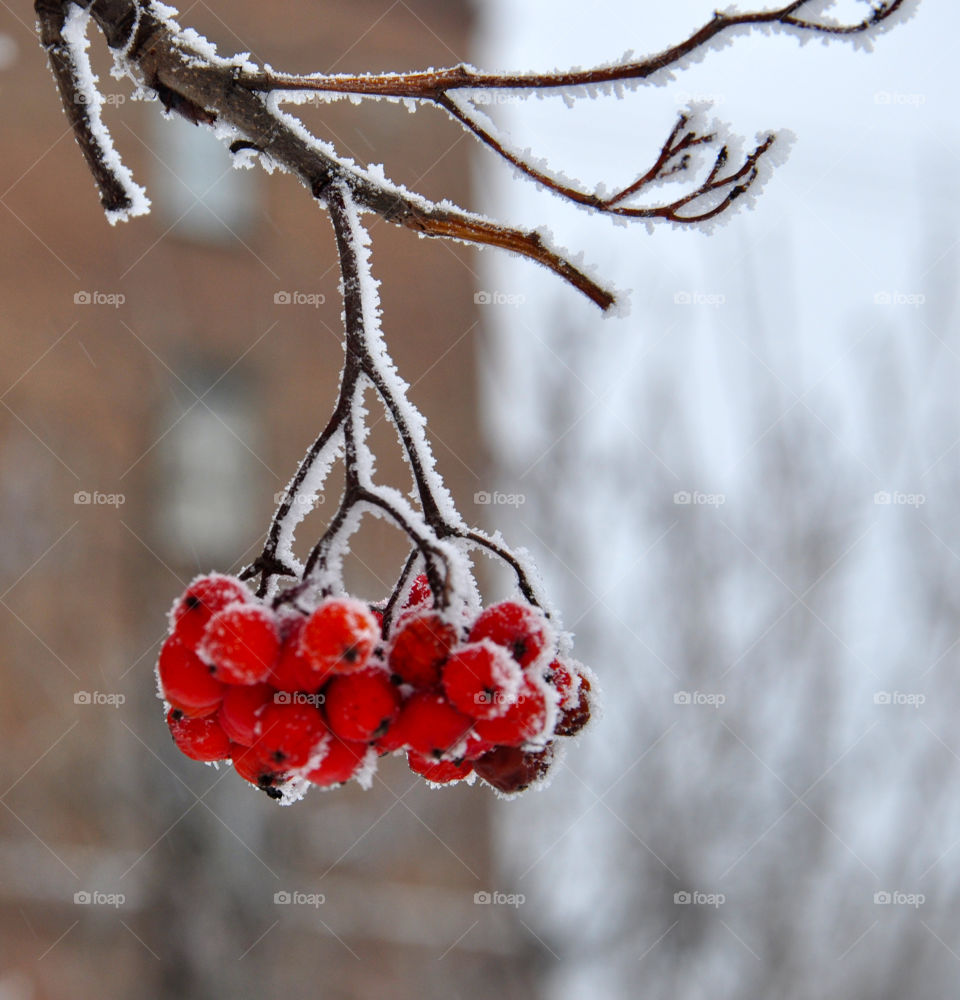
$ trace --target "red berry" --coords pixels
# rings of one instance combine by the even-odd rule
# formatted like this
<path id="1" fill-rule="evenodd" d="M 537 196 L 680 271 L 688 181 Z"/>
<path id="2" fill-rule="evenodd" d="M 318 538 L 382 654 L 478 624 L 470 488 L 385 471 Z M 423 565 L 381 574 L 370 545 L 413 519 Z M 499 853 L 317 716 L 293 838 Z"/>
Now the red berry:
<path id="1" fill-rule="evenodd" d="M 516 699 L 501 716 L 492 719 L 478 720 L 475 727 L 476 734 L 483 739 L 497 746 L 519 746 L 542 734 L 547 720 L 547 706 L 544 694 L 530 678 L 524 677 Z"/>
<path id="2" fill-rule="evenodd" d="M 327 751 L 316 767 L 306 773 L 306 777 L 311 783 L 324 787 L 340 784 L 350 779 L 359 771 L 367 758 L 369 749 L 366 743 L 344 741 L 331 736 L 327 742 Z"/>
<path id="3" fill-rule="evenodd" d="M 488 641 L 462 645 L 453 652 L 443 669 L 443 688 L 450 702 L 460 711 L 477 719 L 489 719 L 502 715 L 516 699 L 521 679 L 521 670 L 505 650 Z"/>
<path id="4" fill-rule="evenodd" d="M 480 614 L 469 634 L 470 641 L 475 642 L 485 638 L 507 649 L 521 666 L 527 666 L 536 660 L 547 647 L 549 642 L 549 633 L 545 618 L 541 612 L 530 605 L 507 601 L 489 607 Z"/>
<path id="5" fill-rule="evenodd" d="M 367 663 L 379 638 L 379 630 L 375 619 L 365 604 L 349 598 L 330 598 L 320 604 L 306 622 L 300 634 L 299 650 L 308 661 L 312 670 L 322 679 L 331 673 L 348 673 L 362 669 Z"/>
<path id="6" fill-rule="evenodd" d="M 309 662 L 301 652 L 299 645 L 301 632 L 306 622 L 306 617 L 298 615 L 281 622 L 282 643 L 279 655 L 271 669 L 268 680 L 278 690 L 290 692 L 305 691 L 316 693 L 324 680 L 312 670 Z"/>
<path id="7" fill-rule="evenodd" d="M 232 763 L 237 773 L 246 780 L 260 788 L 273 798 L 279 798 L 283 795 L 280 787 L 289 777 L 286 773 L 263 761 L 254 747 L 248 748 L 235 744 L 231 748 Z"/>
<path id="8" fill-rule="evenodd" d="M 437 686 L 441 678 L 441 670 L 458 639 L 456 629 L 434 612 L 401 618 L 398 631 L 393 640 L 388 657 L 389 669 L 403 682 L 418 688 L 427 688 Z"/>
<path id="9" fill-rule="evenodd" d="M 576 670 L 576 676 L 579 680 L 579 688 L 570 692 L 567 705 L 561 702 L 561 713 L 554 729 L 555 734 L 559 736 L 572 736 L 580 732 L 589 721 L 591 716 L 591 706 L 592 698 L 590 680 L 582 673 Z"/>
<path id="10" fill-rule="evenodd" d="M 549 665 L 545 673 L 545 680 L 558 692 L 558 705 L 562 708 L 567 706 L 571 701 L 575 701 L 578 688 L 578 675 L 559 659 L 554 659 Z"/>
<path id="11" fill-rule="evenodd" d="M 326 688 L 324 707 L 327 723 L 334 734 L 344 740 L 369 741 L 385 733 L 398 714 L 400 702 L 399 692 L 385 671 L 377 667 L 368 667 L 361 671 L 335 676 Z"/>
<path id="12" fill-rule="evenodd" d="M 200 717 L 213 714 L 220 705 L 224 692 L 224 686 L 210 674 L 209 668 L 196 655 L 193 651 L 185 646 L 174 634 L 166 639 L 160 651 L 157 668 L 163 693 L 168 702 L 187 716 Z"/>
<path id="13" fill-rule="evenodd" d="M 259 735 L 260 717 L 264 709 L 274 698 L 274 689 L 268 684 L 263 683 L 250 686 L 242 686 L 232 685 L 227 688 L 218 715 L 218 721 L 231 740 L 246 747 L 254 745 Z"/>
<path id="14" fill-rule="evenodd" d="M 436 760 L 431 757 L 425 757 L 411 751 L 407 756 L 408 764 L 411 770 L 433 783 L 442 784 L 458 781 L 467 777 L 473 772 L 473 763 L 468 761 L 457 762 L 442 760 Z"/>
<path id="15" fill-rule="evenodd" d="M 295 701 L 283 703 L 272 702 L 264 709 L 260 718 L 260 734 L 255 747 L 263 760 L 288 770 L 300 768 L 308 763 L 326 734 L 327 730 L 320 710 L 313 705 Z"/>
<path id="16" fill-rule="evenodd" d="M 190 718 L 175 708 L 171 708 L 167 714 L 166 720 L 175 744 L 181 752 L 192 759 L 206 762 L 223 760 L 230 756 L 231 749 L 230 740 L 214 717 Z"/>
<path id="17" fill-rule="evenodd" d="M 517 793 L 542 780 L 555 758 L 552 743 L 543 749 L 535 752 L 526 752 L 514 747 L 499 747 L 485 755 L 474 763 L 476 773 L 486 782 L 504 794 Z"/>
<path id="18" fill-rule="evenodd" d="M 424 691 L 414 693 L 403 705 L 394 726 L 398 731 L 396 736 L 417 753 L 437 758 L 455 751 L 463 744 L 474 723 L 473 719 L 459 712 L 439 693 Z"/>
<path id="19" fill-rule="evenodd" d="M 234 603 L 213 616 L 208 623 L 198 650 L 199 654 L 211 667 L 215 677 L 229 684 L 253 684 L 266 679 L 278 656 L 280 648 L 280 639 L 272 612 L 263 605 Z"/>
<path id="20" fill-rule="evenodd" d="M 194 649 L 201 641 L 206 624 L 215 613 L 235 602 L 249 600 L 251 592 L 236 578 L 216 573 L 196 578 L 174 605 L 169 616 L 170 633 L 175 635 L 189 648 Z"/>

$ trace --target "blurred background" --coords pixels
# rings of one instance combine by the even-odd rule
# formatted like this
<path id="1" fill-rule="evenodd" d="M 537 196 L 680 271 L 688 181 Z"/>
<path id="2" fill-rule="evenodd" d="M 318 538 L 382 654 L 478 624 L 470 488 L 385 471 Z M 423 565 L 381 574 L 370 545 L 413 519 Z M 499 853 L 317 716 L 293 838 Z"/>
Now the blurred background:
<path id="1" fill-rule="evenodd" d="M 430 791 L 398 761 L 384 761 L 371 791 L 345 787 L 282 810 L 232 774 L 191 763 L 172 748 L 156 698 L 152 669 L 170 602 L 197 571 L 237 569 L 258 550 L 278 492 L 328 414 L 340 369 L 340 307 L 330 226 L 291 178 L 231 170 L 226 152 L 201 131 L 133 101 L 93 40 L 115 142 L 154 201 L 152 215 L 110 230 L 62 114 L 26 5 L 0 9 L 0 97 L 5 155 L 0 166 L 0 725 L 0 999 L 310 995 L 326 997 L 789 997 L 938 998 L 953 994 L 960 954 L 960 740 L 957 735 L 960 554 L 957 290 L 957 74 L 947 42 L 960 28 L 960 12 L 928 1 L 870 53 L 778 36 L 742 38 L 669 81 L 566 108 L 562 100 L 502 98 L 483 106 L 515 139 L 589 187 L 624 185 L 646 170 L 683 107 L 707 99 L 738 135 L 787 126 L 799 139 L 757 203 L 712 233 L 621 226 L 574 210 L 519 178 L 434 112 L 339 104 L 303 112 L 308 124 L 358 161 L 384 162 L 392 179 L 523 226 L 543 225 L 631 298 L 627 319 L 603 319 L 575 293 L 529 263 L 372 227 L 389 344 L 429 424 L 439 465 L 464 515 L 531 550 L 583 658 L 601 677 L 606 713 L 557 768 L 550 788 L 504 804 L 482 787 Z M 292 71 L 398 70 L 469 60 L 490 69 L 552 69 L 659 50 L 707 20 L 710 4 L 541 3 L 358 0 L 350 5 L 234 2 L 189 5 L 181 17 L 221 46 Z M 371 599 L 388 591 L 405 552 L 390 528 L 373 521 L 359 535 L 350 584 Z M 402 481 L 395 439 L 383 423 L 375 440 L 383 476 Z M 840 0 L 834 15 L 857 20 L 866 5 Z M 305 544 L 323 522 L 323 504 L 302 527 Z"/>

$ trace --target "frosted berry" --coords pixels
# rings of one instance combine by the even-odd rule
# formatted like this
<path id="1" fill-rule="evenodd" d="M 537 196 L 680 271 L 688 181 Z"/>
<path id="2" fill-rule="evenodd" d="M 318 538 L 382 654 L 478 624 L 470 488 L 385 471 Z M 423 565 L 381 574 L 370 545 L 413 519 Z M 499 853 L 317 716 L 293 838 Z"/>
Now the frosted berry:
<path id="1" fill-rule="evenodd" d="M 571 692 L 566 703 L 561 700 L 561 713 L 554 730 L 555 734 L 559 736 L 572 736 L 580 732 L 589 721 L 591 716 L 591 685 L 589 679 L 583 674 L 578 671 L 579 686 L 575 693 Z"/>
<path id="2" fill-rule="evenodd" d="M 262 605 L 234 603 L 213 616 L 208 623 L 198 650 L 200 657 L 209 664 L 215 677 L 227 684 L 253 684 L 266 679 L 277 659 L 280 649 L 279 633 L 272 613 Z"/>
<path id="3" fill-rule="evenodd" d="M 166 639 L 160 651 L 157 668 L 164 696 L 168 702 L 187 716 L 200 717 L 212 714 L 217 711 L 224 693 L 224 685 L 211 676 L 209 669 L 192 650 L 185 646 L 177 636 L 173 635 Z"/>
<path id="4" fill-rule="evenodd" d="M 437 686 L 441 678 L 441 670 L 451 651 L 457 642 L 457 633 L 455 628 L 435 613 L 425 613 L 403 619 L 390 647 L 388 662 L 391 672 L 403 682 L 418 688 L 427 688 Z"/>
<path id="5" fill-rule="evenodd" d="M 504 794 L 512 794 L 522 791 L 543 779 L 554 759 L 553 745 L 549 745 L 542 750 L 534 752 L 526 752 L 514 747 L 499 747 L 491 751 L 474 763 L 475 772 L 486 782 Z"/>
<path id="6" fill-rule="evenodd" d="M 480 614 L 470 631 L 469 638 L 471 642 L 488 639 L 507 649 L 521 666 L 527 666 L 535 661 L 547 647 L 549 642 L 548 628 L 543 614 L 532 606 L 512 601 L 506 601 L 489 607 Z"/>
<path id="7" fill-rule="evenodd" d="M 384 670 L 377 667 L 368 667 L 360 671 L 335 676 L 325 690 L 324 711 L 328 725 L 334 734 L 343 740 L 369 741 L 381 736 L 395 719 L 399 711 L 400 699 L 398 690 Z"/>
<path id="8" fill-rule="evenodd" d="M 227 688 L 217 716 L 219 723 L 232 741 L 247 747 L 254 745 L 259 735 L 260 718 L 266 706 L 273 701 L 275 692 L 269 684 L 263 683 L 249 686 L 232 685 Z"/>
<path id="9" fill-rule="evenodd" d="M 288 770 L 300 768 L 307 764 L 317 750 L 327 731 L 321 712 L 315 705 L 301 702 L 278 703 L 274 701 L 263 710 L 260 719 L 260 734 L 255 747 L 263 760 L 276 766 Z"/>
<path id="10" fill-rule="evenodd" d="M 541 735 L 547 723 L 547 706 L 545 696 L 533 681 L 525 677 L 520 687 L 515 701 L 509 705 L 504 713 L 498 717 L 476 721 L 475 729 L 476 734 L 483 739 L 497 746 L 518 746 Z"/>
<path id="11" fill-rule="evenodd" d="M 318 764 L 305 775 L 308 781 L 322 787 L 330 787 L 347 781 L 357 773 L 365 762 L 368 751 L 367 743 L 344 741 L 332 736 L 328 738 L 326 752 Z"/>
<path id="12" fill-rule="evenodd" d="M 255 785 L 265 792 L 272 798 L 282 798 L 282 792 L 280 787 L 288 780 L 289 775 L 283 771 L 262 760 L 255 747 L 247 748 L 234 744 L 231 748 L 232 763 L 237 773 L 247 781 Z"/>
<path id="13" fill-rule="evenodd" d="M 222 760 L 228 758 L 231 752 L 230 740 L 214 717 L 190 718 L 174 707 L 167 713 L 167 723 L 176 746 L 184 754 L 194 760 L 209 762 Z"/>
<path id="14" fill-rule="evenodd" d="M 364 604 L 356 600 L 344 598 L 329 598 L 320 604 L 307 620 L 300 634 L 299 648 L 315 674 L 322 680 L 332 673 L 347 673 L 362 669 L 367 663 L 380 636 L 376 620 Z"/>
<path id="15" fill-rule="evenodd" d="M 188 648 L 195 649 L 202 638 L 205 627 L 212 616 L 232 603 L 250 599 L 250 593 L 244 585 L 234 578 L 220 574 L 211 574 L 194 580 L 183 595 L 176 602 L 170 613 L 170 631 L 180 639 Z"/>
<path id="16" fill-rule="evenodd" d="M 408 764 L 411 770 L 433 783 L 444 784 L 461 780 L 469 776 L 473 771 L 473 763 L 468 761 L 457 762 L 445 760 L 436 760 L 431 757 L 425 757 L 411 751 L 407 757 Z"/>
<path id="17" fill-rule="evenodd" d="M 488 719 L 501 716 L 516 698 L 521 680 L 520 668 L 504 649 L 486 640 L 485 642 L 464 644 L 455 650 L 442 670 L 443 687 L 449 701 L 460 711 L 477 719 Z"/>
<path id="18" fill-rule="evenodd" d="M 458 711 L 439 693 L 425 691 L 413 693 L 402 706 L 399 716 L 394 724 L 405 745 L 421 755 L 437 758 L 456 750 L 462 744 L 474 724 L 474 720 Z"/>

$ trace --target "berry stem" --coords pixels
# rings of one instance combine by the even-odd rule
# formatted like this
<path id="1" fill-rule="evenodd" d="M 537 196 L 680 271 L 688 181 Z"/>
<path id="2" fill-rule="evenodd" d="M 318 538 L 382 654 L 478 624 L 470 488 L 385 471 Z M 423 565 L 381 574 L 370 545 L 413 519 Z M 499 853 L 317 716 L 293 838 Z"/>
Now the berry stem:
<path id="1" fill-rule="evenodd" d="M 311 589 L 327 597 L 342 583 L 341 546 L 360 523 L 354 513 L 372 512 L 389 518 L 410 538 L 412 549 L 387 604 L 383 625 L 387 626 L 419 556 L 437 607 L 448 608 L 453 596 L 454 563 L 469 574 L 468 550 L 484 548 L 512 568 L 525 599 L 542 607 L 529 567 L 503 544 L 464 524 L 436 470 L 422 419 L 406 397 L 406 386 L 398 377 L 381 340 L 375 282 L 369 266 L 369 236 L 360 222 L 357 206 L 347 184 L 332 184 L 317 195 L 328 211 L 334 229 L 341 271 L 345 329 L 345 358 L 337 404 L 325 428 L 306 453 L 272 521 L 262 554 L 240 574 L 245 580 L 259 575 L 257 594 L 262 597 L 275 590 L 277 577 L 299 577 L 299 581 L 275 595 L 274 606 L 292 602 Z M 314 482 L 311 476 L 318 464 L 331 458 L 331 449 L 342 450 L 346 482 L 337 510 L 298 573 L 292 552 L 283 552 L 283 543 L 306 513 L 300 490 Z M 373 458 L 366 443 L 364 392 L 373 387 L 397 433 L 410 469 L 420 510 L 413 508 L 399 492 L 372 483 Z"/>

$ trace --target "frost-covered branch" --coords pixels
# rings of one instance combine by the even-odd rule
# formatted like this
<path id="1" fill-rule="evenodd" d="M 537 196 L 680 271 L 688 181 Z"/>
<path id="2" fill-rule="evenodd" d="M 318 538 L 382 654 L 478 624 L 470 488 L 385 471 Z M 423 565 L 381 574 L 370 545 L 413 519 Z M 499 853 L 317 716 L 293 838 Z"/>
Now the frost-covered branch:
<path id="1" fill-rule="evenodd" d="M 468 553 L 473 548 L 483 548 L 512 568 L 525 599 L 542 607 L 532 568 L 502 543 L 466 526 L 435 469 L 422 417 L 406 398 L 406 384 L 400 379 L 387 352 L 381 336 L 378 285 L 370 269 L 369 237 L 347 184 L 335 184 L 322 196 L 334 229 L 340 263 L 345 325 L 345 359 L 337 405 L 323 432 L 312 445 L 291 482 L 270 527 L 263 552 L 241 575 L 247 579 L 259 576 L 258 596 L 265 596 L 276 589 L 275 577 L 299 577 L 299 581 L 276 593 L 276 605 L 292 603 L 311 590 L 323 596 L 342 590 L 342 564 L 346 546 L 365 512 L 389 518 L 409 539 L 413 549 L 387 602 L 383 627 L 386 634 L 396 603 L 408 588 L 411 572 L 421 562 L 437 607 L 445 610 L 458 595 L 475 592 Z M 412 478 L 419 509 L 414 508 L 400 492 L 374 483 L 374 459 L 366 444 L 364 392 L 373 389 L 395 429 Z M 300 570 L 292 550 L 294 532 L 322 486 L 333 459 L 342 453 L 345 476 L 344 489 L 334 514 Z"/>
<path id="2" fill-rule="evenodd" d="M 654 56 L 585 70 L 534 74 L 484 73 L 468 66 L 410 74 L 294 76 L 256 67 L 244 53 L 225 60 L 205 38 L 175 22 L 173 9 L 151 0 L 35 0 L 41 35 L 69 119 L 111 222 L 147 211 L 149 203 L 120 160 L 100 116 L 101 99 L 86 54 L 86 28 L 91 17 L 101 29 L 115 57 L 114 75 L 131 77 L 140 89 L 193 123 L 212 127 L 238 158 L 262 157 L 265 163 L 294 173 L 321 202 L 332 185 L 344 185 L 359 207 L 423 235 L 506 249 L 546 266 L 606 311 L 616 302 L 613 294 L 537 232 L 501 225 L 447 203 L 431 201 L 388 180 L 379 168 L 361 168 L 315 137 L 281 105 L 315 97 L 345 95 L 431 103 L 441 108 L 502 158 L 559 195 L 585 207 L 619 217 L 687 223 L 715 219 L 763 176 L 762 166 L 775 142 L 766 135 L 736 169 L 727 169 L 728 149 L 722 144 L 706 179 L 691 191 L 659 206 L 626 205 L 627 200 L 656 181 L 686 176 L 690 148 L 719 140 L 684 117 L 664 144 L 651 171 L 611 197 L 580 190 L 510 148 L 470 102 L 455 97 L 459 92 L 558 90 L 572 98 L 596 89 L 646 81 L 679 68 L 735 32 L 774 28 L 825 37 L 859 35 L 866 40 L 911 13 L 919 0 L 886 0 L 872 5 L 870 14 L 859 22 L 847 25 L 801 15 L 811 0 L 797 0 L 774 10 L 749 13 L 724 10 L 682 42 Z"/>

